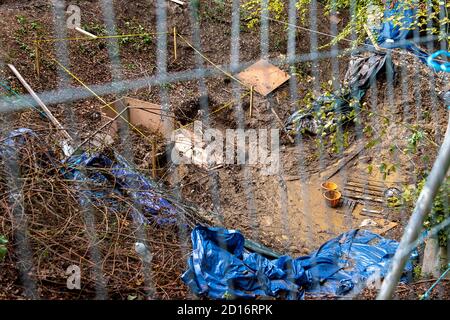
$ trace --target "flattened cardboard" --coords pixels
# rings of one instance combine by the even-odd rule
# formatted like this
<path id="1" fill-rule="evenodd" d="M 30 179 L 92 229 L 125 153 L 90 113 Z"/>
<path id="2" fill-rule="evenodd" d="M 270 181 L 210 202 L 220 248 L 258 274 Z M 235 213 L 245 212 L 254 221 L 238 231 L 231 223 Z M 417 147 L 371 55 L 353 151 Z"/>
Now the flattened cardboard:
<path id="1" fill-rule="evenodd" d="M 124 97 L 113 104 L 112 107 L 118 112 L 122 110 L 121 106 L 130 108 L 123 114 L 128 116 L 128 121 L 135 126 L 142 126 L 149 129 L 154 132 L 162 132 L 163 126 L 161 116 L 161 107 L 156 104 L 128 97 Z M 113 111 L 110 107 L 107 106 L 102 108 L 102 112 L 109 118 L 113 118 L 117 116 L 117 113 Z M 115 120 L 111 125 L 110 133 L 116 134 L 118 129 L 118 124 Z"/>
<path id="2" fill-rule="evenodd" d="M 269 63 L 267 60 L 262 59 L 257 62 L 235 76 L 249 87 L 253 86 L 254 90 L 260 94 L 266 96 L 287 81 L 290 77 L 288 74 L 277 67 Z"/>

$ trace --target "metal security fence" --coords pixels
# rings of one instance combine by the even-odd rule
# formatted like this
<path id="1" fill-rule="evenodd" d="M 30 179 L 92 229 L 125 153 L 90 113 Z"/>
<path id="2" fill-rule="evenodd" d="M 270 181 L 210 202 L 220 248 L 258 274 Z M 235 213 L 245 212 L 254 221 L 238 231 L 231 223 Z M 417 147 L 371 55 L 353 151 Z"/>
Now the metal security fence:
<path id="1" fill-rule="evenodd" d="M 381 234 L 402 240 L 381 285 L 368 292 L 359 282 L 350 294 L 322 295 L 326 298 L 368 298 L 391 299 L 412 251 L 437 238 L 448 255 L 448 187 L 449 147 L 445 127 L 448 98 L 448 56 L 431 53 L 448 50 L 446 23 L 435 28 L 430 20 L 426 30 L 384 29 L 377 35 L 368 22 L 362 22 L 364 33 L 356 27 L 347 32 L 346 27 L 368 2 L 351 1 L 346 9 L 332 1 L 198 1 L 138 1 L 139 18 L 151 25 L 150 31 L 140 25 L 126 34 L 120 33 L 125 2 L 100 0 L 92 4 L 55 1 L 0 5 L 1 15 L 38 8 L 52 19 L 51 32 L 25 42 L 29 53 L 27 68 L 33 69 L 33 79 L 8 66 L 23 63 L 7 53 L 0 63 L 1 158 L 3 167 L 1 180 L 2 232 L 9 240 L 4 268 L 18 270 L 24 296 L 35 299 L 52 296 L 133 299 L 140 297 L 156 299 L 193 298 L 197 296 L 180 280 L 192 251 L 191 232 L 198 224 L 244 230 L 247 249 L 270 257 L 279 252 L 303 255 L 320 247 L 322 243 L 354 228 L 367 228 L 372 223 L 388 228 Z M 177 163 L 174 159 L 173 133 L 194 126 L 194 120 L 201 121 L 200 134 L 216 129 L 238 136 L 242 132 L 243 162 L 234 164 L 234 141 L 230 163 Z M 90 84 L 74 71 L 74 46 L 103 43 L 104 68 L 109 70 L 109 80 Z M 146 111 L 161 118 L 160 138 L 133 123 L 130 107 L 118 101 L 122 96 L 147 95 L 156 99 L 161 109 Z M 286 83 L 265 95 L 239 75 L 262 59 L 287 72 Z M 244 142 L 258 129 L 278 130 L 279 136 L 272 135 L 270 154 L 280 153 L 275 172 L 265 175 L 260 172 L 264 162 L 248 163 L 253 151 Z M 146 42 L 152 43 L 146 48 L 132 47 L 131 56 L 154 55 L 153 70 L 131 78 L 126 71 L 130 64 L 130 46 Z M 111 110 L 115 113 L 108 122 L 89 122 L 77 113 L 85 100 L 95 105 L 97 110 Z M 320 188 L 324 181 L 336 181 L 341 199 L 339 208 L 328 209 Z M 21 86 L 47 79 L 51 69 L 56 80 L 51 89 L 25 93 Z M 108 130 L 116 122 L 116 142 L 92 144 L 94 137 Z M 199 97 L 192 113 L 189 104 L 178 103 L 183 90 Z M 102 22 L 101 36 L 96 34 L 84 21 L 95 14 Z M 390 4 L 372 3 L 380 10 L 394 10 L 401 0 Z M 427 289 L 433 282 L 415 282 L 410 291 Z M 38 122 L 60 124 L 56 128 L 39 124 L 33 130 L 27 129 L 39 115 Z M 229 39 L 224 47 L 214 38 L 218 29 Z M 444 0 L 436 17 L 443 22 L 448 6 Z M 431 1 L 412 6 L 436 11 Z M 445 288 L 433 291 L 436 298 L 447 298 Z M 419 256 L 426 260 L 431 249 L 419 249 Z M 427 218 L 432 210 L 439 210 L 438 219 Z M 183 193 L 187 185 L 200 196 Z M 146 160 L 149 170 L 136 169 Z M 413 271 L 416 278 L 420 272 L 421 261 Z M 98 112 L 91 112 L 89 117 L 104 117 Z M 29 26 L 19 21 L 24 34 Z M 6 49 L 9 37 L 0 39 Z M 222 149 L 229 143 L 224 134 Z M 256 146 L 261 148 L 260 130 Z M 425 218 L 429 231 L 423 233 Z M 214 142 L 221 141 L 216 130 Z M 81 30 L 68 29 L 70 23 Z M 230 282 L 230 292 L 238 284 Z"/>

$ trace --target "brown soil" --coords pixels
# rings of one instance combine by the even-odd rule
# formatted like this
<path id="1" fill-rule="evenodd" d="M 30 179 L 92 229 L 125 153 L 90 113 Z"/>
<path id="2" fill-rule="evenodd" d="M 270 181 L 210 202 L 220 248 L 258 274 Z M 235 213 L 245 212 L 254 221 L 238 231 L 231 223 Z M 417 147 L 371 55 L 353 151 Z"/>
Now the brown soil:
<path id="1" fill-rule="evenodd" d="M 358 226 L 365 217 L 360 215 L 362 206 L 358 205 L 353 214 L 344 208 L 332 209 L 326 206 L 321 194 L 320 183 L 337 166 L 338 161 L 372 138 L 365 135 L 358 141 L 354 126 L 348 128 L 350 145 L 340 154 L 317 149 L 314 137 L 305 136 L 300 150 L 282 132 L 281 175 L 263 176 L 259 167 L 224 166 L 208 172 L 193 165 L 184 165 L 177 168 L 178 181 L 169 178 L 174 169 L 160 162 L 159 177 L 166 186 L 206 210 L 210 210 L 222 216 L 226 227 L 241 230 L 246 236 L 280 252 L 296 256 L 306 254 L 334 236 Z M 409 132 L 400 122 L 421 125 L 433 142 L 440 144 L 446 123 L 445 109 L 440 105 L 434 108 L 430 95 L 429 71 L 413 57 L 393 56 L 396 63 L 406 67 L 403 81 L 407 82 L 407 101 L 400 83 L 394 86 L 394 102 L 389 101 L 384 81 L 378 81 L 376 105 L 371 99 L 372 91 L 368 92 L 366 110 L 374 111 L 390 120 L 384 128 L 380 117 L 368 117 L 369 111 L 361 114 L 361 123 L 370 123 L 380 131 L 385 129 L 386 133 L 380 144 L 371 149 L 366 149 L 334 176 L 333 180 L 342 186 L 347 175 L 359 172 L 362 177 L 381 180 L 381 175 L 376 168 L 369 176 L 367 169 L 371 162 L 375 167 L 382 162 L 391 163 L 399 159 L 400 167 L 386 179 L 386 186 L 400 180 L 408 184 L 416 182 L 420 169 L 429 168 L 436 154 L 436 148 L 424 143 L 414 155 L 403 154 Z M 56 90 L 58 86 L 58 66 L 51 58 L 55 54 L 51 44 L 42 44 L 42 66 L 40 78 L 34 72 L 33 39 L 53 37 L 52 9 L 48 2 L 35 0 L 22 5 L 12 1 L 0 1 L 0 28 L 3 32 L 0 42 L 0 60 L 14 64 L 37 92 Z M 112 298 L 125 299 L 130 295 L 142 297 L 145 290 L 139 269 L 140 263 L 131 250 L 133 231 L 129 225 L 117 231 L 116 248 L 108 248 L 105 242 L 102 247 L 103 252 L 119 250 L 120 268 L 115 272 L 115 255 L 105 258 L 111 278 Z M 50 244 L 33 243 L 38 252 L 47 250 L 48 257 L 37 266 L 36 276 L 39 281 L 39 292 L 43 297 L 59 299 L 74 298 L 92 299 L 95 289 L 92 282 L 77 295 L 65 289 L 65 276 L 62 272 L 70 261 L 88 257 L 86 251 L 75 250 L 76 257 L 60 257 L 65 249 L 57 245 L 50 250 Z M 161 257 L 154 268 L 171 269 L 157 281 L 157 298 L 189 298 L 189 293 L 179 277 L 185 268 L 185 257 L 180 248 L 172 250 L 168 242 L 174 245 L 178 241 L 172 229 L 149 228 L 148 235 L 155 235 L 155 256 Z M 231 38 L 230 7 L 219 8 L 212 0 L 201 4 L 201 51 L 217 65 L 230 63 Z M 70 61 L 69 70 L 88 85 L 104 84 L 114 80 L 108 53 L 108 40 L 69 43 Z M 283 122 L 299 106 L 290 102 L 289 86 L 285 83 L 267 99 L 255 94 L 252 118 L 248 117 L 249 97 L 243 99 L 246 128 L 281 128 L 275 116 L 267 107 L 267 100 Z M 123 79 L 131 80 L 156 74 L 156 37 L 146 43 L 135 39 L 119 41 L 121 65 L 118 72 Z M 140 26 L 147 31 L 156 31 L 155 7 L 148 1 L 115 0 L 114 5 L 118 34 L 136 33 Z M 78 124 L 71 127 L 73 133 L 82 140 L 103 122 L 92 117 L 103 104 L 99 99 L 92 98 L 71 103 L 51 106 L 51 110 L 62 123 L 70 123 L 70 117 Z M 198 110 L 202 98 L 198 80 L 171 83 L 168 87 L 170 106 L 179 122 L 185 124 L 200 117 Z M 7 259 L 0 264 L 0 299 L 23 299 L 23 291 L 16 267 L 14 249 L 10 248 Z M 50 124 L 33 109 L 5 116 L 9 123 L 2 132 L 26 126 L 36 131 L 47 130 L 46 144 L 53 145 L 57 138 Z M 210 110 L 214 110 L 232 101 L 232 82 L 224 75 L 205 79 Z M 173 41 L 168 35 L 168 72 L 188 71 L 196 67 L 195 52 L 182 41 L 178 42 L 178 59 L 174 62 L 172 54 Z M 106 33 L 99 1 L 80 2 L 83 23 L 86 29 L 99 35 Z M 259 29 L 242 28 L 240 42 L 240 61 L 256 61 L 260 55 Z M 148 141 L 135 132 L 131 132 L 131 149 L 138 168 L 150 175 L 152 170 L 148 155 L 153 151 Z M 167 29 L 174 27 L 187 39 L 191 39 L 192 29 L 188 10 L 169 3 Z M 286 53 L 287 41 L 285 26 L 271 22 L 270 31 L 270 58 L 283 58 Z M 211 117 L 211 127 L 222 129 L 236 128 L 236 114 L 232 104 Z M 298 63 L 296 69 L 299 74 L 298 95 L 301 99 L 314 84 L 310 63 Z M 388 219 L 399 224 L 382 235 L 399 240 L 409 214 L 391 210 Z M 160 89 L 157 85 L 131 91 L 125 95 L 160 104 Z M 331 59 L 318 62 L 319 78 L 316 83 L 327 82 L 331 77 Z M 13 88 L 22 93 L 26 92 L 5 66 L 0 65 L 0 79 L 8 80 Z M 309 53 L 309 36 L 300 30 L 297 34 L 297 53 Z M 400 287 L 406 293 L 398 298 L 412 298 L 412 292 L 420 292 L 427 284 Z M 11 234 L 11 226 L 4 212 L 0 217 L 0 234 Z M 318 10 L 320 31 L 329 32 L 329 20 Z M 339 79 L 343 79 L 348 58 L 341 58 Z M 61 226 L 55 221 L 45 231 L 50 233 Z M 112 94 L 101 98 L 109 102 L 122 97 Z M 53 217 L 53 213 L 39 218 L 42 224 Z M 116 141 L 115 146 L 120 152 L 126 147 Z M 330 40 L 319 35 L 320 46 Z M 77 88 L 81 85 L 71 78 L 70 85 Z M 416 109 L 415 102 L 419 96 L 421 109 Z M 364 292 L 363 298 L 375 298 L 368 292 Z M 438 82 L 437 89 L 443 90 L 443 80 Z M 214 205 L 214 196 L 219 200 L 219 206 Z M 157 153 L 165 148 L 160 142 Z M 119 281 L 120 277 L 128 281 L 125 285 Z M 33 27 L 31 22 L 39 22 L 39 27 Z M 410 111 L 405 111 L 405 104 L 410 105 Z M 68 36 L 78 36 L 70 30 Z M 281 64 L 286 72 L 288 66 Z M 345 16 L 340 26 L 345 24 Z"/>

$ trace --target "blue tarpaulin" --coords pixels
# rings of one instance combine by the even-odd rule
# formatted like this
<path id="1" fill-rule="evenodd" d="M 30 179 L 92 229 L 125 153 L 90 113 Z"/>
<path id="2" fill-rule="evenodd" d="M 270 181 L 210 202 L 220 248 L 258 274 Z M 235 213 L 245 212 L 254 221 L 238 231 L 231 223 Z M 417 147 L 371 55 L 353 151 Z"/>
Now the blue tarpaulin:
<path id="1" fill-rule="evenodd" d="M 324 294 L 339 295 L 345 295 L 358 292 L 364 286 L 367 279 L 377 271 L 382 278 L 387 272 L 390 262 L 399 243 L 385 238 L 365 230 L 352 230 L 328 241 L 310 255 L 294 259 L 288 256 L 283 256 L 274 260 L 270 260 L 261 255 L 247 251 L 244 247 L 244 237 L 239 231 L 220 228 L 210 228 L 198 225 L 191 233 L 193 248 L 192 253 L 188 260 L 188 270 L 183 274 L 182 279 L 196 295 L 217 299 L 246 298 L 251 299 L 269 297 L 292 299 L 302 299 L 305 292 L 320 295 Z M 413 267 L 410 259 L 405 268 L 405 275 L 411 273 Z M 415 257 L 417 253 L 413 253 L 411 260 Z"/>
<path id="2" fill-rule="evenodd" d="M 59 168 L 59 172 L 66 179 L 76 183 L 76 188 L 80 190 L 81 195 L 79 199 L 80 204 L 84 205 L 89 202 L 102 205 L 106 204 L 111 210 L 122 211 L 130 210 L 133 217 L 139 223 L 147 223 L 155 221 L 160 224 L 176 223 L 177 211 L 174 205 L 157 193 L 158 188 L 154 182 L 136 170 L 121 156 L 114 151 L 109 154 L 84 152 L 72 156 L 61 162 L 56 159 L 52 158 L 53 164 Z M 20 146 L 26 142 L 26 136 L 37 137 L 31 129 L 21 128 L 10 132 L 7 137 L 0 145 L 0 158 L 11 159 L 15 154 Z M 130 199 L 133 201 L 118 201 L 122 198 Z M 80 188 L 84 183 L 87 188 Z M 110 197 L 113 193 L 118 197 Z"/>
<path id="3" fill-rule="evenodd" d="M 132 199 L 133 206 L 131 207 L 133 217 L 140 223 L 147 223 L 151 220 L 161 224 L 172 223 L 176 223 L 176 209 L 169 201 L 159 195 L 155 191 L 157 188 L 154 182 L 134 169 L 123 157 L 116 153 L 107 156 L 101 153 L 92 153 L 85 152 L 68 158 L 62 171 L 63 175 L 68 179 L 83 182 L 92 187 L 96 185 L 92 190 L 82 191 L 86 197 L 79 200 L 82 201 L 95 201 L 95 199 L 110 199 L 109 193 L 112 193 Z M 114 209 L 122 204 L 117 201 L 113 201 L 109 207 Z"/>
<path id="4" fill-rule="evenodd" d="M 391 59 L 386 59 L 385 52 L 371 52 L 366 57 L 355 56 L 351 59 L 345 79 L 346 85 L 339 91 L 329 94 L 322 95 L 313 101 L 311 107 L 298 109 L 286 120 L 285 127 L 287 131 L 293 134 L 308 132 L 314 134 L 319 134 L 319 127 L 325 130 L 335 124 L 340 120 L 340 126 L 352 120 L 351 111 L 356 109 L 366 92 L 376 79 L 381 70 L 386 69 L 394 76 L 394 68 Z M 391 5 L 391 1 L 386 1 L 383 22 L 380 26 L 371 29 L 377 36 L 376 40 L 380 47 L 389 49 L 402 48 L 414 54 L 423 62 L 427 62 L 428 54 L 408 39 L 413 30 L 417 9 L 414 5 L 408 4 L 401 1 L 397 1 Z M 331 112 L 337 113 L 332 120 L 323 120 L 320 114 L 327 114 Z M 367 38 L 367 43 L 372 43 Z"/>
<path id="5" fill-rule="evenodd" d="M 403 48 L 415 54 L 421 61 L 425 63 L 428 56 L 426 52 L 417 47 L 417 45 L 408 39 L 413 32 L 414 27 L 414 23 L 416 19 L 418 3 L 414 4 L 412 3 L 408 4 L 403 1 L 395 1 L 391 6 L 391 1 L 386 1 L 386 5 L 383 17 L 383 22 L 380 28 L 372 30 L 378 34 L 377 41 L 380 47 L 391 49 L 396 48 Z"/>

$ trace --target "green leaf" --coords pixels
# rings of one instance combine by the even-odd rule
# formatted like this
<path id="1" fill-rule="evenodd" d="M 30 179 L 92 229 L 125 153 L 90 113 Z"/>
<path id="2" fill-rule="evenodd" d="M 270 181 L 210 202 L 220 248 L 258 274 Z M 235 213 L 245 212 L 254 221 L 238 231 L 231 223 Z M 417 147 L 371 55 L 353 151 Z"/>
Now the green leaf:
<path id="1" fill-rule="evenodd" d="M 369 149 L 373 147 L 381 142 L 381 139 L 379 138 L 375 138 L 377 139 L 373 139 L 369 141 L 366 145 L 366 148 Z"/>
<path id="2" fill-rule="evenodd" d="M 9 242 L 8 241 L 5 237 L 0 235 L 0 245 L 5 245 Z"/>
<path id="3" fill-rule="evenodd" d="M 4 247 L 0 247 L 0 261 L 3 261 L 6 255 L 7 251 L 8 250 Z"/>

